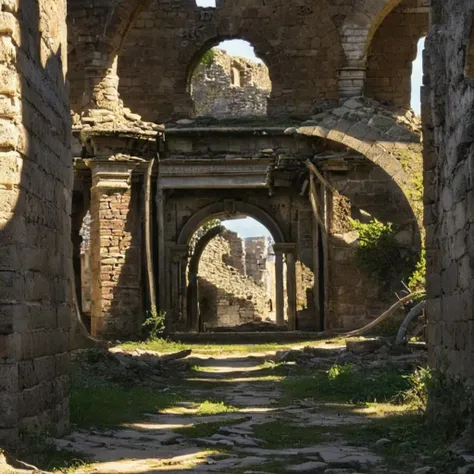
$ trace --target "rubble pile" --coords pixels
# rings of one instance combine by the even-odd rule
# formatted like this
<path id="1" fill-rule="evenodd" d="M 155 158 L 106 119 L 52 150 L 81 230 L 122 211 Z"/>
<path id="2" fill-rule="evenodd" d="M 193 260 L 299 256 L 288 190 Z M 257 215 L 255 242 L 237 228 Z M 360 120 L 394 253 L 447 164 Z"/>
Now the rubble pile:
<path id="1" fill-rule="evenodd" d="M 83 380 L 89 380 L 92 385 L 96 380 L 126 385 L 131 385 L 136 383 L 153 385 L 162 382 L 171 377 L 179 377 L 190 369 L 190 362 L 182 359 L 191 354 L 191 350 L 183 351 L 172 354 L 161 355 L 157 352 L 137 349 L 131 353 L 126 352 L 116 348 L 111 350 L 103 349 L 90 349 L 74 351 L 71 356 L 76 374 Z"/>
<path id="2" fill-rule="evenodd" d="M 395 366 L 402 370 L 410 370 L 417 367 L 427 365 L 427 357 L 426 346 L 422 344 L 415 344 L 402 348 L 398 346 L 392 345 L 390 341 L 379 338 L 374 339 L 348 340 L 345 347 L 332 348 L 316 347 L 306 347 L 302 349 L 284 351 L 280 351 L 275 354 L 274 361 L 278 363 L 295 362 L 300 366 L 319 368 L 329 368 L 336 364 L 352 364 L 364 366 L 371 369 L 383 369 L 385 365 Z"/>

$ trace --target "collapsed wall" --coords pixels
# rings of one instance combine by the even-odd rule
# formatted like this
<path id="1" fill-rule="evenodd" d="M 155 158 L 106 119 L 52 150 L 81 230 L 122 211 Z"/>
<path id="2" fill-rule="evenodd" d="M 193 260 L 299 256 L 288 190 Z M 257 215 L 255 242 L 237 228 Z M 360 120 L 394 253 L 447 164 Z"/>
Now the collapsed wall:
<path id="1" fill-rule="evenodd" d="M 62 0 L 20 0 L 1 2 L 0 30 L 2 49 L 0 61 L 0 148 L 0 223 L 1 235 L 0 258 L 0 445 L 16 444 L 20 433 L 45 432 L 57 435 L 66 429 L 69 416 L 68 388 L 69 384 L 69 331 L 71 322 L 72 274 L 69 213 L 71 209 L 72 165 L 70 150 L 71 125 L 66 82 L 66 2 Z"/>
<path id="2" fill-rule="evenodd" d="M 267 112 L 267 100 L 271 92 L 271 83 L 268 68 L 263 64 L 240 57 L 228 55 L 225 51 L 216 48 L 210 50 L 195 70 L 191 82 L 191 94 L 194 102 L 195 114 L 199 116 L 208 116 L 221 119 L 251 116 L 265 116 Z"/>
<path id="3" fill-rule="evenodd" d="M 225 326 L 232 326 L 255 321 L 260 321 L 268 316 L 268 298 L 265 287 L 256 283 L 251 277 L 247 276 L 236 268 L 228 264 L 237 237 L 242 242 L 236 233 L 226 231 L 223 235 L 219 235 L 210 241 L 203 253 L 199 265 L 199 301 L 201 320 L 204 327 Z"/>

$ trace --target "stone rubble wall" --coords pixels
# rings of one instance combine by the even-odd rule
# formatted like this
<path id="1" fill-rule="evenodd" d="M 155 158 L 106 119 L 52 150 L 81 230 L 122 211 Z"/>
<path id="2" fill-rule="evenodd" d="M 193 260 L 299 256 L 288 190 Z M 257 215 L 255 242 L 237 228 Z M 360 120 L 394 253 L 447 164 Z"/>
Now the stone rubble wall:
<path id="1" fill-rule="evenodd" d="M 0 71 L 0 292 L 0 445 L 11 445 L 17 442 L 21 432 L 60 434 L 67 429 L 69 414 L 69 334 L 72 318 L 72 263 L 70 222 L 72 178 L 70 143 L 71 126 L 66 80 L 67 41 L 66 36 L 66 2 L 62 0 L 15 1 L 1 0 L 0 33 L 1 40 Z"/>
<path id="2" fill-rule="evenodd" d="M 234 268 L 242 275 L 247 275 L 246 266 L 246 250 L 244 246 L 244 242 L 237 233 L 227 230 L 220 234 L 226 241 L 229 245 L 229 251 L 222 256 L 223 262 L 229 266 Z"/>
<path id="3" fill-rule="evenodd" d="M 199 64 L 194 73 L 191 82 L 191 92 L 196 116 L 208 116 L 221 119 L 250 116 L 265 116 L 267 112 L 267 100 L 271 91 L 271 84 L 268 69 L 265 65 L 239 57 L 229 55 L 223 51 L 215 48 L 211 50 L 212 58 L 209 62 Z"/>
<path id="4" fill-rule="evenodd" d="M 259 285 L 251 278 L 244 275 L 237 269 L 228 265 L 224 261 L 225 256 L 231 254 L 232 248 L 231 244 L 225 235 L 219 235 L 210 241 L 203 253 L 199 265 L 198 277 L 201 320 L 206 327 L 221 326 L 233 326 L 266 318 L 268 314 L 267 305 L 268 298 L 264 287 Z"/>
<path id="5" fill-rule="evenodd" d="M 266 267 L 268 250 L 266 237 L 256 237 L 246 238 L 245 241 L 246 256 L 245 263 L 247 275 L 253 278 L 258 283 L 262 283 L 264 280 L 264 276 L 266 271 Z"/>
<path id="6" fill-rule="evenodd" d="M 474 152 L 474 78 L 469 75 L 469 55 L 465 54 L 474 47 L 472 21 L 467 14 L 468 5 L 472 7 L 472 2 L 460 0 L 431 0 L 432 28 L 426 42 L 425 78 L 423 119 L 424 124 L 425 211 L 427 271 L 427 294 L 428 340 L 430 364 L 434 367 L 441 365 L 456 375 L 474 381 L 474 313 L 473 309 L 474 293 L 474 179 L 473 174 Z M 442 407 L 448 410 L 452 407 Z"/>

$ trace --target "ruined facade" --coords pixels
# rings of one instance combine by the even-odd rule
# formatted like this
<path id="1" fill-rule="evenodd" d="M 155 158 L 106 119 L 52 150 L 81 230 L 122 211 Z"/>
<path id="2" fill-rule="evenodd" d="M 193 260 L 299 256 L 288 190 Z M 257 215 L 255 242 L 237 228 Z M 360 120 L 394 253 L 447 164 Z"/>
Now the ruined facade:
<path id="1" fill-rule="evenodd" d="M 194 105 L 194 112 L 196 116 L 212 117 L 221 119 L 254 116 L 267 116 L 267 101 L 271 91 L 271 83 L 268 69 L 264 64 L 238 57 L 229 55 L 217 48 L 213 48 L 206 60 L 201 62 L 194 72 L 191 81 L 191 94 Z"/>
<path id="2" fill-rule="evenodd" d="M 416 121 L 404 107 L 408 106 L 410 64 L 418 39 L 426 34 L 428 10 L 425 0 L 385 0 L 342 2 L 274 1 L 259 5 L 250 0 L 219 0 L 215 9 L 198 8 L 193 0 L 107 0 L 93 4 L 72 0 L 66 2 L 46 0 L 1 0 L 2 67 L 0 193 L 1 244 L 0 329 L 0 441 L 15 442 L 21 428 L 61 431 L 67 424 L 68 351 L 70 334 L 78 335 L 73 301 L 81 289 L 80 232 L 85 214 L 91 213 L 91 332 L 99 338 L 125 338 L 135 334 L 152 304 L 166 311 L 169 331 L 196 329 L 193 298 L 188 298 L 186 274 L 191 261 L 189 242 L 195 230 L 215 217 L 250 215 L 265 224 L 275 240 L 275 308 L 277 323 L 287 321 L 290 329 L 357 326 L 379 314 L 379 308 L 371 306 L 374 292 L 369 276 L 354 270 L 354 241 L 344 223 L 339 223 L 339 194 L 349 200 L 352 216 L 361 210 L 399 226 L 400 255 L 420 250 L 420 220 L 414 200 L 417 188 L 410 165 L 421 146 Z M 440 57 L 431 56 L 432 112 L 426 115 L 426 217 L 428 246 L 430 341 L 433 355 L 446 348 L 455 367 L 468 377 L 469 335 L 472 313 L 470 247 L 468 228 L 471 212 L 470 150 L 469 125 L 472 96 L 469 31 L 466 2 L 433 0 L 431 49 L 445 52 Z M 190 84 L 193 73 L 206 51 L 228 37 L 247 39 L 268 68 L 273 86 L 267 104 L 267 121 L 228 128 L 218 121 L 209 127 L 194 119 Z M 308 173 L 308 159 L 323 179 Z M 459 78 L 448 88 L 446 77 Z M 70 152 L 71 129 L 73 138 L 73 162 Z M 70 88 L 65 85 L 67 68 Z M 71 128 L 69 110 L 74 112 Z"/>

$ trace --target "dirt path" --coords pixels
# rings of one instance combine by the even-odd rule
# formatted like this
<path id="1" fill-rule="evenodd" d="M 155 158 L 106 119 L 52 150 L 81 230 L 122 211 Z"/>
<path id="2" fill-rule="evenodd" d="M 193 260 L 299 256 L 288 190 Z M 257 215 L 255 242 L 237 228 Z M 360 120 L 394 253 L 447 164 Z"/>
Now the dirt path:
<path id="1" fill-rule="evenodd" d="M 296 404 L 283 405 L 279 378 L 267 374 L 263 357 L 238 357 L 195 358 L 196 369 L 186 383 L 186 394 L 189 398 L 158 414 L 147 415 L 144 420 L 113 430 L 79 430 L 56 442 L 58 447 L 87 454 L 92 463 L 74 473 L 128 474 L 175 473 L 233 473 L 238 474 L 300 472 L 334 474 L 344 474 L 364 472 L 387 472 L 381 466 L 382 459 L 376 454 L 363 447 L 350 445 L 342 439 L 330 434 L 337 427 L 368 422 L 363 416 L 323 409 L 312 400 L 303 400 Z M 204 398 L 221 401 L 213 405 L 215 413 L 206 415 L 193 400 Z M 317 428 L 318 436 L 296 442 L 291 433 L 299 435 L 298 430 L 306 430 L 310 427 Z"/>

